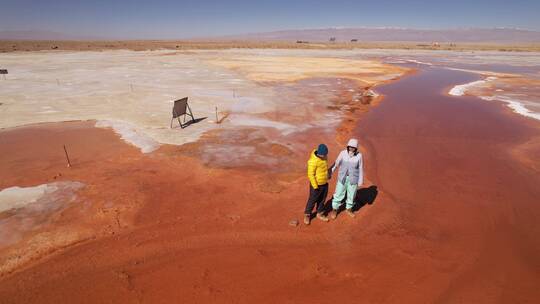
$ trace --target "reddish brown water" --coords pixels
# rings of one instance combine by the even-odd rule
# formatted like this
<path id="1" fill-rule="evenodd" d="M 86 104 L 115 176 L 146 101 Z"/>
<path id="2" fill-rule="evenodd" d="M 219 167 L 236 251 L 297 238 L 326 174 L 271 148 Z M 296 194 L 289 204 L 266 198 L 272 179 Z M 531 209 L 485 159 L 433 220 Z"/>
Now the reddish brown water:
<path id="1" fill-rule="evenodd" d="M 357 132 L 369 148 L 367 163 L 372 169 L 373 179 L 399 209 L 397 222 L 387 233 L 395 235 L 395 245 L 411 256 L 401 260 L 400 267 L 409 274 L 408 282 L 421 282 L 422 290 L 438 294 L 428 301 L 456 303 L 461 301 L 470 302 L 503 303 L 532 302 L 540 296 L 537 286 L 540 281 L 540 242 L 537 236 L 540 231 L 540 188 L 540 174 L 512 156 L 511 149 L 540 135 L 537 122 L 512 113 L 502 105 L 486 102 L 470 97 L 457 98 L 444 95 L 446 89 L 456 83 L 462 83 L 474 80 L 466 74 L 429 68 L 381 90 L 387 97 L 381 105 L 370 112 L 359 124 Z M 534 151 L 527 151 L 532 155 L 540 155 L 537 145 Z M 421 265 L 417 262 L 420 256 L 428 257 Z M 409 240 L 410 244 L 403 246 L 403 240 Z"/>
<path id="2" fill-rule="evenodd" d="M 306 199 L 307 183 L 300 165 L 291 167 L 291 172 L 277 174 L 255 168 L 219 168 L 202 165 L 199 159 L 178 155 L 178 148 L 165 147 L 150 155 L 142 155 L 133 148 L 122 144 L 110 131 L 93 129 L 82 123 L 66 130 L 33 128 L 18 130 L 0 137 L 11 142 L 0 165 L 4 185 L 44 183 L 54 179 L 50 172 L 62 172 L 62 179 L 82 181 L 88 186 L 78 194 L 83 199 L 93 202 L 89 211 L 83 214 L 74 206 L 63 213 L 60 228 L 79 227 L 65 222 L 85 220 L 84 231 L 94 232 L 87 241 L 56 252 L 0 279 L 0 297 L 2 303 L 174 303 L 178 302 L 199 303 L 335 303 L 531 303 L 540 297 L 539 281 L 540 255 L 539 229 L 540 174 L 527 164 L 537 165 L 540 148 L 534 144 L 521 149 L 523 143 L 539 136 L 537 123 L 511 113 L 501 105 L 472 98 L 453 98 L 444 95 L 445 89 L 455 84 L 473 80 L 469 74 L 430 68 L 379 89 L 388 97 L 364 116 L 355 132 L 366 149 L 367 177 L 380 188 L 373 205 L 362 206 L 354 220 L 342 214 L 332 223 L 315 222 L 310 226 L 290 227 L 287 222 L 301 216 Z M 45 148 L 69 140 L 76 164 L 72 170 L 66 170 L 62 155 Z M 307 132 L 292 151 L 307 151 L 321 140 L 320 134 Z M 339 153 L 337 147 L 331 143 L 330 159 Z M 105 145 L 110 153 L 96 158 Z M 18 165 L 24 174 L 16 176 Z M 18 156 L 14 152 L 22 149 L 26 151 Z"/>

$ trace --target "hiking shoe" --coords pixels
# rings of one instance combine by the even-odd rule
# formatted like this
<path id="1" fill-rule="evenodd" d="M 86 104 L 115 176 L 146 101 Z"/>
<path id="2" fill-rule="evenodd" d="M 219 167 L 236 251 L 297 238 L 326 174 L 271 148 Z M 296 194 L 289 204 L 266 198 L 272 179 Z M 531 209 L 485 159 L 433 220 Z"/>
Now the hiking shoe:
<path id="1" fill-rule="evenodd" d="M 317 216 L 318 219 L 324 222 L 328 222 L 329 221 L 328 216 L 327 218 L 324 214 L 318 213 Z"/>
<path id="2" fill-rule="evenodd" d="M 310 225 L 311 217 L 311 215 L 307 215 L 307 214 L 304 216 L 304 220 L 303 221 L 305 225 Z"/>
<path id="3" fill-rule="evenodd" d="M 353 213 L 352 209 L 346 209 L 346 213 L 351 217 L 354 218 L 356 216 L 354 212 Z"/>
<path id="4" fill-rule="evenodd" d="M 335 220 L 337 217 L 337 210 L 333 209 L 330 213 L 330 219 Z"/>

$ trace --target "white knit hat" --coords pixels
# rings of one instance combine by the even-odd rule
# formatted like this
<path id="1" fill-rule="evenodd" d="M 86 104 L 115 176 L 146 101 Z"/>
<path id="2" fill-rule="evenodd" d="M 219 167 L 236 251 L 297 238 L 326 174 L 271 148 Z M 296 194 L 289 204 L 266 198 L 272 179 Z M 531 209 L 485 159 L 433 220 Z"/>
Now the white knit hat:
<path id="1" fill-rule="evenodd" d="M 358 140 L 356 139 L 350 139 L 348 142 L 347 146 L 356 148 L 357 150 L 358 148 Z"/>

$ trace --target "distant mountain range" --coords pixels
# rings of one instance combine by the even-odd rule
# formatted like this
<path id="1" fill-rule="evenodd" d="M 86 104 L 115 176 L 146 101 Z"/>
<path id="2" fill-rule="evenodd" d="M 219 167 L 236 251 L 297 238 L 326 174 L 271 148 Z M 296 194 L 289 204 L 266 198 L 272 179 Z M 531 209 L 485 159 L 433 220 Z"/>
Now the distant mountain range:
<path id="1" fill-rule="evenodd" d="M 446 43 L 451 42 L 471 42 L 485 43 L 489 42 L 500 43 L 514 43 L 519 42 L 523 43 L 540 42 L 540 32 L 528 30 L 507 28 L 481 28 L 434 30 L 417 29 L 395 28 L 334 28 L 312 29 L 290 30 L 225 36 L 219 38 L 226 39 L 273 41 L 302 41 L 317 42 L 328 41 L 333 37 L 338 42 L 347 42 L 355 39 L 359 42 L 365 41 L 372 42 L 442 42 Z"/>
<path id="2" fill-rule="evenodd" d="M 252 33 L 214 37 L 198 38 L 194 40 L 247 40 L 270 41 L 294 41 L 323 42 L 335 38 L 335 42 L 347 42 L 354 40 L 361 42 L 435 42 L 444 43 L 457 42 L 480 43 L 540 43 L 540 31 L 506 28 L 478 28 L 434 30 L 384 27 L 375 28 L 364 27 L 360 28 L 331 28 L 287 30 L 268 32 Z M 0 31 L 0 40 L 107 40 L 107 38 L 100 37 L 80 36 L 50 31 L 34 30 L 36 31 Z M 112 40 L 123 40 L 118 38 L 108 38 Z"/>
<path id="3" fill-rule="evenodd" d="M 37 30 L 31 30 L 17 31 L 11 30 L 13 31 L 0 31 L 0 40 L 63 40 L 103 40 L 103 38 L 88 36 L 80 36 L 67 34 L 58 32 Z"/>

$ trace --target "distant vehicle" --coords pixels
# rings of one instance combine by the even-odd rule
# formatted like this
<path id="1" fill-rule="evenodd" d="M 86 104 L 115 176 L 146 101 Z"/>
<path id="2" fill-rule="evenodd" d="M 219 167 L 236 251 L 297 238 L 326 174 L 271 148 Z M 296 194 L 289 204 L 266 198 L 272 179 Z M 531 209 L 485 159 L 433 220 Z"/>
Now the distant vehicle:
<path id="1" fill-rule="evenodd" d="M 349 41 L 354 42 L 358 42 L 358 39 L 352 39 Z"/>

